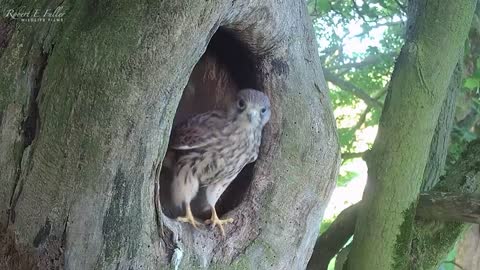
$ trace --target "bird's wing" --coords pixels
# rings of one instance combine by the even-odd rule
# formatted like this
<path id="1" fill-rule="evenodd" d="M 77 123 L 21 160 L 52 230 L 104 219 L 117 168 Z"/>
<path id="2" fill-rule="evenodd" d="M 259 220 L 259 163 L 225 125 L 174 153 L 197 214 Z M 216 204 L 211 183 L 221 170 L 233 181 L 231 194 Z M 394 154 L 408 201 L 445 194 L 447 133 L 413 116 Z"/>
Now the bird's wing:
<path id="1" fill-rule="evenodd" d="M 188 150 L 203 147 L 215 142 L 218 139 L 215 132 L 227 124 L 225 113 L 218 111 L 211 111 L 203 114 L 196 115 L 174 128 L 172 138 L 170 144 L 170 148 L 178 150 Z"/>

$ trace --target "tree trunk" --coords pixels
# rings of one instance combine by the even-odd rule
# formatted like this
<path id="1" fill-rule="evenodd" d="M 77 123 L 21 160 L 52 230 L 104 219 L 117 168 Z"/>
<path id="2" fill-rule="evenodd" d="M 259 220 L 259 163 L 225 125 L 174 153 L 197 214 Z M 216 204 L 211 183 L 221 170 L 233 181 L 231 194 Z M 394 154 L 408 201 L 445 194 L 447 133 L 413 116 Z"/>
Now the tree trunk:
<path id="1" fill-rule="evenodd" d="M 417 269 L 438 269 L 439 264 L 448 254 L 454 246 L 456 240 L 461 234 L 464 225 L 462 223 L 442 222 L 435 220 L 426 221 L 417 219 L 413 225 L 412 246 L 409 256 L 405 256 L 403 260 L 410 265 L 406 268 Z M 441 177 L 444 173 L 453 122 L 457 94 L 463 82 L 463 50 L 460 50 L 458 63 L 451 78 L 446 97 L 443 103 L 433 138 L 430 146 L 429 157 L 423 174 L 423 178 L 421 192 L 429 192 L 441 181 Z M 448 189 L 449 192 L 462 192 L 463 190 L 455 185 Z M 449 168 L 448 175 L 453 175 L 453 169 Z M 455 172 L 459 175 L 466 172 Z M 422 207 L 418 205 L 417 210 Z"/>
<path id="2" fill-rule="evenodd" d="M 450 81 L 446 97 L 443 103 L 439 117 L 436 126 L 434 135 L 430 146 L 429 157 L 423 176 L 423 184 L 421 190 L 425 192 L 430 190 L 439 180 L 444 171 L 454 116 L 456 96 L 462 84 L 463 74 L 463 60 L 460 59 Z M 318 238 L 311 258 L 308 265 L 308 269 L 327 269 L 330 261 L 345 244 L 352 235 L 355 228 L 356 216 L 359 206 L 356 204 L 342 211 L 332 224 L 328 230 Z M 419 258 L 418 254 L 412 254 L 409 256 Z M 437 247 L 428 247 L 428 250 L 435 250 Z M 458 58 L 463 59 L 463 53 L 460 53 Z M 422 226 L 423 222 L 414 224 Z M 337 258 L 336 265 L 341 263 Z M 422 250 L 423 255 L 427 250 Z M 443 250 L 446 247 L 438 247 Z"/>
<path id="3" fill-rule="evenodd" d="M 448 148 L 450 144 L 450 136 L 452 129 L 455 114 L 457 95 L 463 83 L 463 60 L 464 50 L 462 49 L 458 54 L 457 64 L 448 86 L 447 95 L 443 102 L 434 133 L 430 146 L 428 161 L 424 170 L 421 191 L 429 191 L 435 186 L 440 179 L 440 176 L 444 174 L 445 170 L 445 165 L 448 153 Z"/>
<path id="4" fill-rule="evenodd" d="M 480 139 L 477 139 L 468 144 L 465 150 L 455 164 L 453 164 L 434 190 L 420 195 L 416 213 L 411 244 L 411 251 L 402 258 L 402 262 L 408 264 L 407 269 L 438 269 L 438 266 L 452 249 L 456 241 L 468 225 L 464 222 L 471 222 L 480 223 L 480 201 L 478 194 L 480 187 Z M 337 253 L 335 269 L 342 269 L 352 244 L 339 251 L 353 234 L 361 202 L 344 210 L 325 232 L 320 236 L 316 243 L 313 255 L 308 265 L 308 269 L 326 269 L 331 258 Z"/>
<path id="5" fill-rule="evenodd" d="M 458 53 L 463 46 L 472 17 L 476 1 L 454 1 L 448 2 L 419 0 L 417 4 L 415 14 L 415 20 L 395 67 L 385 105 L 380 122 L 378 134 L 372 149 L 367 158 L 369 170 L 369 178 L 358 215 L 354 241 L 348 261 L 348 269 L 362 270 L 367 269 L 406 269 L 408 262 L 404 258 L 408 258 L 417 197 L 419 193 L 433 135 L 442 104 L 447 92 L 447 87 L 458 59 Z M 441 17 L 442 23 L 437 22 Z"/>
<path id="6" fill-rule="evenodd" d="M 84 1 L 68 2 L 47 0 L 42 3 L 25 1 L 6 4 L 10 9 L 52 9 L 63 6 L 63 22 L 23 22 L 19 19 L 8 18 L 0 20 L 0 57 L 0 214 L 2 230 L 0 266 L 15 268 L 120 269 L 210 268 L 215 269 L 301 269 L 305 267 L 315 241 L 324 209 L 333 188 L 339 164 L 339 150 L 333 114 L 319 63 L 312 27 L 303 1 L 214 1 L 100 2 Z M 229 33 L 233 43 L 241 43 L 252 57 L 251 70 L 236 66 L 235 62 L 224 64 L 238 84 L 262 89 L 271 98 L 273 115 L 264 133 L 260 156 L 253 169 L 253 176 L 240 201 L 226 213 L 236 221 L 226 229 L 226 238 L 207 228 L 197 230 L 168 218 L 154 202 L 156 180 L 166 150 L 175 113 L 194 66 L 200 59 L 213 35 L 219 28 Z M 215 91 L 225 91 L 220 83 Z M 223 48 L 233 55 L 238 51 Z M 194 90 L 206 88 L 193 85 Z"/>

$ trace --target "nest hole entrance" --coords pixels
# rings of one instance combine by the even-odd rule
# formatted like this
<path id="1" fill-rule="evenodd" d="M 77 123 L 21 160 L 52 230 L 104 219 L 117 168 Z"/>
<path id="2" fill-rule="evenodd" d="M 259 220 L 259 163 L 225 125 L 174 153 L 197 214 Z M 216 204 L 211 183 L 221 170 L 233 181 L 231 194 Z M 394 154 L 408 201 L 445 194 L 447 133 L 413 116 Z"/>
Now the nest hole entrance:
<path id="1" fill-rule="evenodd" d="M 244 88 L 257 88 L 256 65 L 254 54 L 230 32 L 221 28 L 212 37 L 206 51 L 194 68 L 190 76 L 188 83 L 185 88 L 174 119 L 174 126 L 197 114 L 213 110 L 224 110 L 235 98 L 238 91 Z M 221 216 L 238 206 L 244 198 L 253 179 L 254 162 L 246 165 L 221 196 L 216 205 L 217 213 Z M 170 200 L 171 184 L 173 179 L 172 160 L 167 160 L 168 152 L 160 172 L 160 200 L 163 212 L 170 218 L 175 218 L 184 214 L 185 209 L 177 209 Z M 202 219 L 208 219 L 211 213 L 201 189 L 191 203 L 192 211 L 195 217 Z"/>

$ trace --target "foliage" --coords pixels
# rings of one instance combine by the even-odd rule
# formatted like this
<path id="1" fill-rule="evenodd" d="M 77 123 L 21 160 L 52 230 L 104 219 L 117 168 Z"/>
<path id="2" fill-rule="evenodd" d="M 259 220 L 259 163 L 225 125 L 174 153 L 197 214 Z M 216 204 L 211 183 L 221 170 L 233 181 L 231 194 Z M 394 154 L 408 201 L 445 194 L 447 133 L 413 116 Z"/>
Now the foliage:
<path id="1" fill-rule="evenodd" d="M 449 147 L 449 155 L 447 161 L 447 168 L 453 164 L 464 150 L 467 143 L 478 137 L 480 133 L 480 31 L 473 23 L 468 42 L 466 42 L 464 60 L 464 72 L 465 76 L 462 88 L 457 98 L 457 102 L 454 125 L 451 135 L 451 139 Z M 474 22 L 478 21 L 477 17 Z"/>
<path id="2" fill-rule="evenodd" d="M 337 182 L 337 186 L 345 186 L 355 177 L 359 175 L 357 172 L 353 171 L 343 171 L 339 174 Z"/>
<path id="3" fill-rule="evenodd" d="M 405 15 L 403 4 L 399 1 L 340 1 L 310 0 L 308 6 L 312 18 L 320 47 L 319 52 L 324 69 L 340 80 L 348 82 L 368 95 L 382 103 L 386 89 L 387 82 L 393 69 L 394 60 L 402 45 L 405 20 Z M 352 93 L 352 89 L 346 89 L 331 83 L 329 77 L 331 98 L 334 105 L 342 148 L 342 152 L 356 152 L 366 150 L 373 142 L 373 135 L 364 145 L 359 145 L 360 130 L 377 125 L 381 111 L 381 106 L 373 107 L 367 107 L 365 101 Z"/>
<path id="4" fill-rule="evenodd" d="M 330 95 L 334 106 L 340 140 L 342 148 L 342 153 L 355 153 L 367 151 L 373 143 L 376 133 L 370 132 L 364 133 L 370 128 L 376 130 L 381 113 L 382 106 L 368 106 L 364 99 L 355 94 L 353 89 L 345 86 L 351 86 L 356 88 L 382 104 L 393 68 L 395 60 L 403 43 L 406 20 L 406 1 L 394 0 L 360 0 L 344 1 L 308 0 L 308 8 L 313 20 L 319 46 L 319 53 L 325 73 L 330 75 L 325 77 L 329 83 Z M 460 154 L 464 150 L 465 144 L 477 137 L 480 131 L 480 58 L 480 35 L 478 29 L 473 28 L 470 38 L 470 42 L 466 44 L 465 61 L 465 80 L 459 98 L 449 154 L 448 164 L 453 164 Z M 345 185 L 354 177 L 339 176 L 339 185 Z M 345 82 L 349 85 L 339 85 L 333 82 L 338 80 Z M 350 157 L 359 157 L 359 155 L 354 155 Z"/>

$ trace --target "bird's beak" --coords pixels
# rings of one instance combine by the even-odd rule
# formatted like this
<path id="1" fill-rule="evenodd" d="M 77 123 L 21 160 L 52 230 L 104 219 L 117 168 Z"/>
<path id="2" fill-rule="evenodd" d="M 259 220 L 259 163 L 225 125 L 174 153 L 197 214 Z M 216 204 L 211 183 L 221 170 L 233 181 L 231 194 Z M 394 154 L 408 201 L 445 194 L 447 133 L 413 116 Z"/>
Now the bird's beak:
<path id="1" fill-rule="evenodd" d="M 253 122 L 253 118 L 254 119 L 258 116 L 258 112 L 256 110 L 253 110 L 249 111 L 247 115 L 248 117 L 249 122 L 251 123 Z"/>

